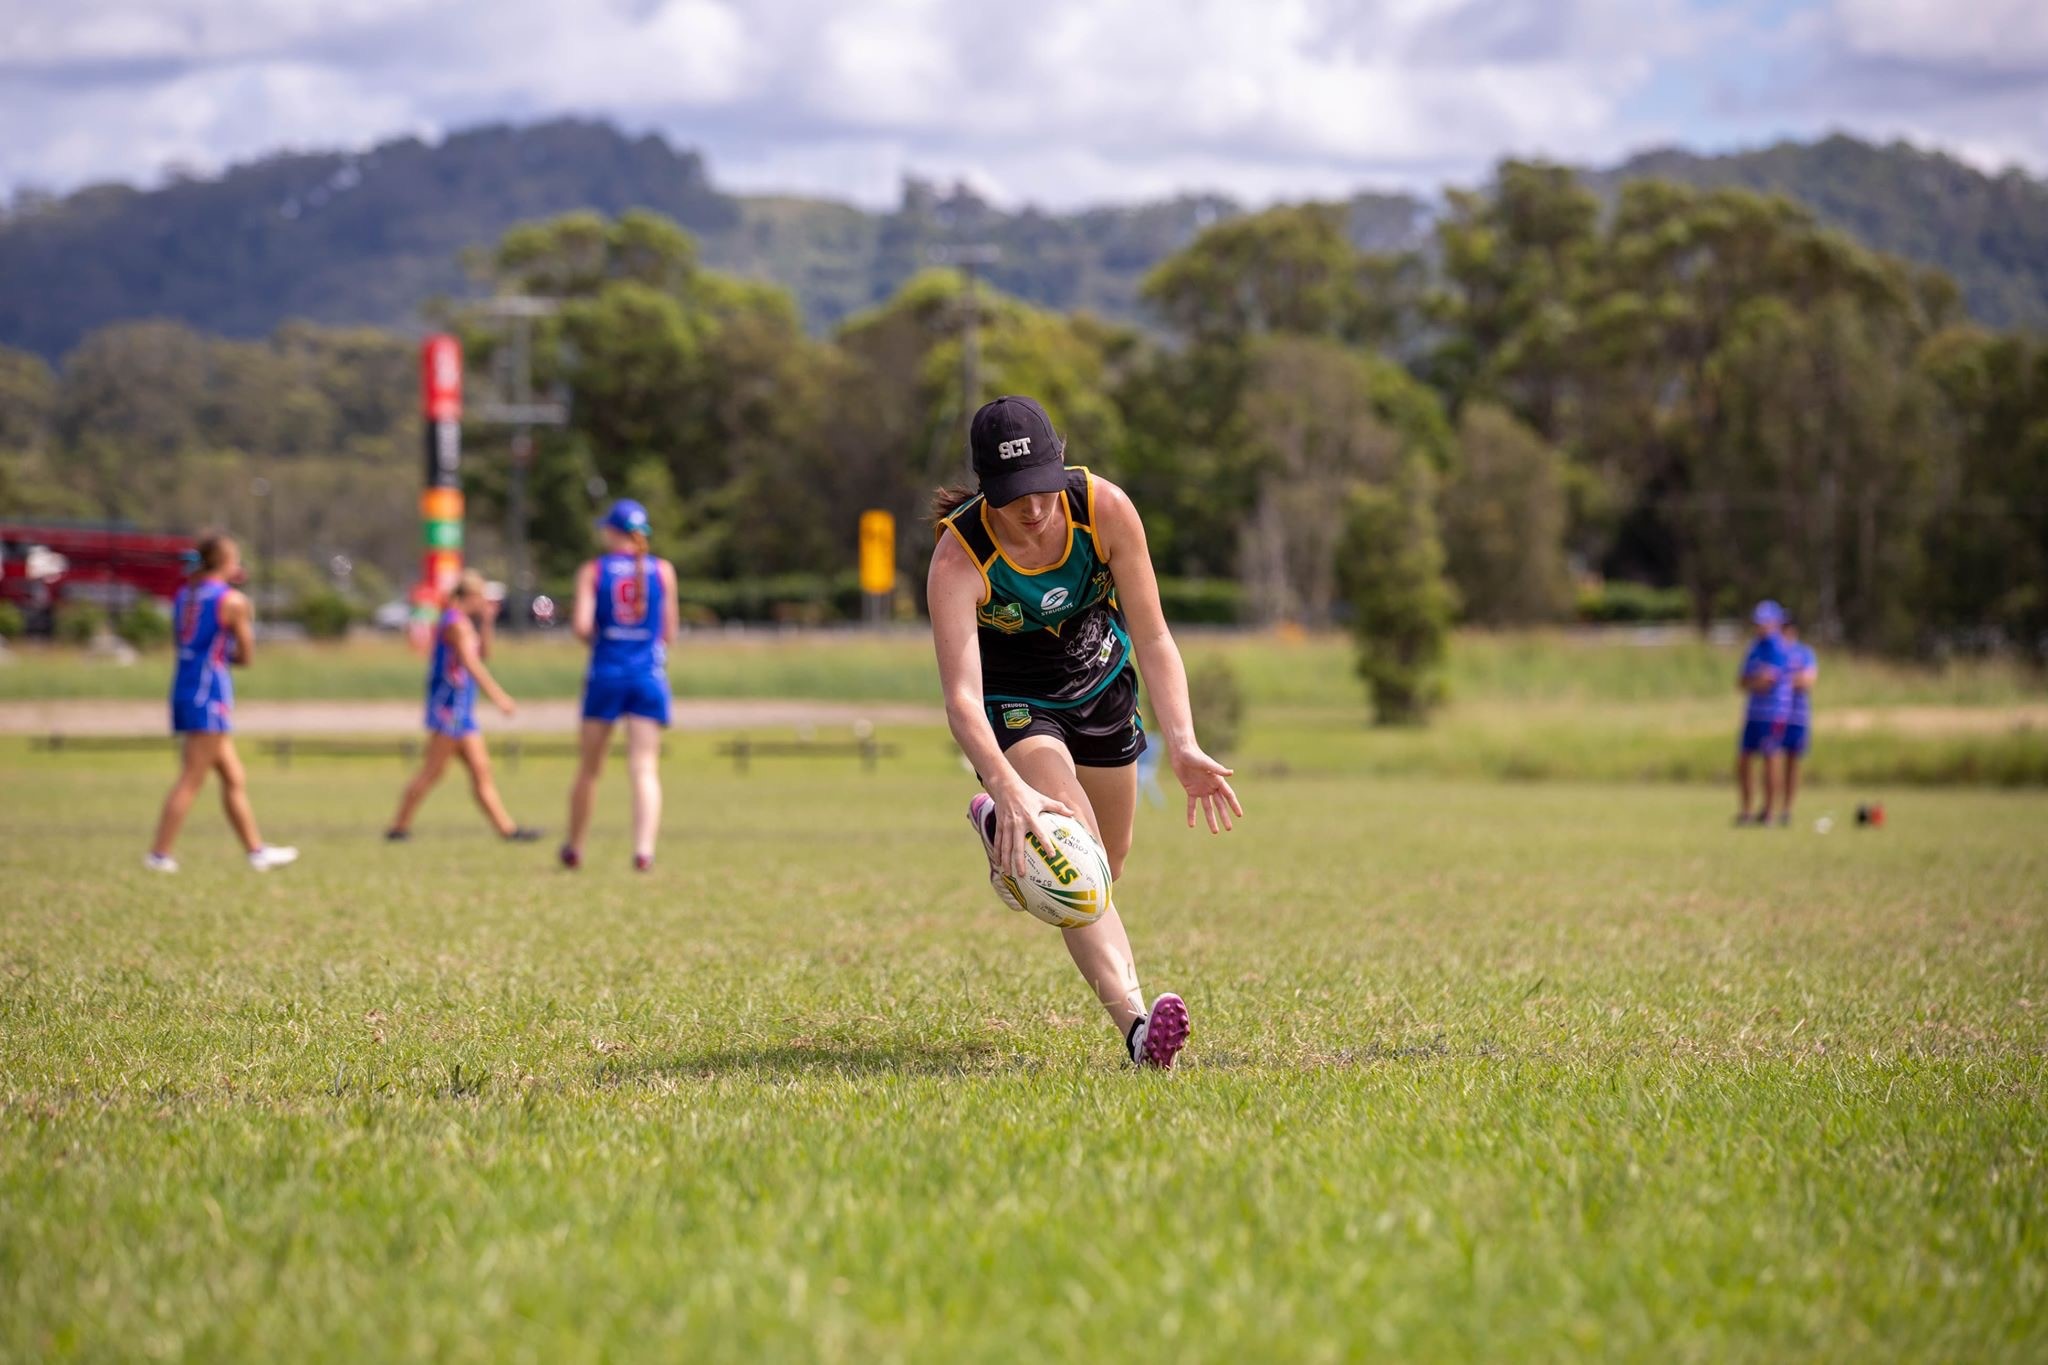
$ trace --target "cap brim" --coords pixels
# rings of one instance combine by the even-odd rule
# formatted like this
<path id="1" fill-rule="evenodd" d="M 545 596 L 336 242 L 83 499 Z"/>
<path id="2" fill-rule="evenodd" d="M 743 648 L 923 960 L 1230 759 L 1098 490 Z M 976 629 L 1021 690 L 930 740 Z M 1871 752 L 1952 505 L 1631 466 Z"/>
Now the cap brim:
<path id="1" fill-rule="evenodd" d="M 1033 494 L 1059 492 L 1065 487 L 1067 471 L 1063 463 L 1034 465 L 981 480 L 981 491 L 990 507 L 1000 507 L 1021 497 Z"/>

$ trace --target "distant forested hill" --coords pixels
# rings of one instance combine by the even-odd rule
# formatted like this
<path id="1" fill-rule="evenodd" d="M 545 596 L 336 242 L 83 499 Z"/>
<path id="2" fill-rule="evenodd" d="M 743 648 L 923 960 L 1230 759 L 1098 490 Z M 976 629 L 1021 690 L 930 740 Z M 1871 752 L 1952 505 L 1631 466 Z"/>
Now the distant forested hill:
<path id="1" fill-rule="evenodd" d="M 730 196 L 713 187 L 701 158 L 654 136 L 631 137 L 602 122 L 561 120 L 524 127 L 481 127 L 433 144 L 403 138 L 361 153 L 286 154 L 152 190 L 99 185 L 62 198 L 24 197 L 0 216 L 0 342 L 57 360 L 91 330 L 122 318 L 169 317 L 221 336 L 262 337 L 284 320 L 411 327 L 428 298 L 471 290 L 461 253 L 497 239 L 511 224 L 579 209 L 653 208 L 692 231 L 708 265 L 773 280 L 793 290 L 813 328 L 824 328 L 883 300 L 945 244 L 992 243 L 1000 257 L 985 273 L 1000 288 L 1037 305 L 1132 319 L 1143 274 L 1209 223 L 1242 211 L 1226 197 L 1198 196 L 1064 214 L 999 210 L 967 192 L 910 181 L 897 208 L 880 214 L 820 199 Z M 1947 269 L 1961 282 L 1973 313 L 1988 323 L 2048 326 L 2048 185 L 2017 174 L 1991 178 L 1945 156 L 1839 138 L 1717 158 L 1659 151 L 1586 178 L 1598 188 L 1653 175 L 1700 185 L 1738 184 L 1787 193 L 1872 245 Z M 1361 194 L 1349 203 L 1353 242 L 1371 250 L 1401 250 L 1422 244 L 1430 206 L 1406 195 Z"/>
<path id="2" fill-rule="evenodd" d="M 1666 179 L 1705 188 L 1736 186 L 1783 194 L 1810 207 L 1822 221 L 1841 228 L 1872 247 L 1944 269 L 1961 285 L 1970 313 L 1988 324 L 2048 329 L 2048 184 L 2016 171 L 1989 176 L 1953 158 L 1900 143 L 1878 146 L 1839 134 L 1811 144 L 1786 142 L 1761 150 L 1713 157 L 1666 149 L 1638 155 L 1615 169 L 1586 176 L 1595 189 L 1608 189 L 1624 179 Z"/>
<path id="3" fill-rule="evenodd" d="M 897 210 L 881 214 L 818 199 L 732 197 L 711 186 L 700 158 L 653 136 L 630 137 L 598 121 L 560 120 L 526 127 L 488 126 L 435 143 L 398 139 L 359 154 L 289 154 L 233 168 L 215 180 L 184 179 L 148 192 L 116 184 L 17 202 L 0 220 L 0 342 L 57 359 L 97 326 L 132 317 L 170 317 L 223 336 L 261 337 L 290 317 L 335 324 L 416 325 L 422 301 L 469 290 L 460 255 L 518 222 L 590 207 L 610 215 L 641 206 L 673 218 L 697 237 L 708 265 L 776 280 L 793 289 L 813 326 L 824 327 L 887 298 L 944 243 L 992 243 L 1001 253 L 986 275 L 999 286 L 1035 304 L 1129 317 L 1142 274 L 1213 220 L 1241 211 L 1230 200 L 1206 195 L 1070 214 L 1000 211 L 966 192 L 911 181 Z M 1360 195 L 1352 209 L 1359 244 L 1392 249 L 1418 242 L 1424 205 L 1405 196 Z"/>
<path id="4" fill-rule="evenodd" d="M 0 342 L 57 358 L 91 330 L 117 320 L 141 317 L 177 318 L 207 332 L 240 337 L 267 335 L 282 319 L 301 318 L 326 323 L 412 324 L 424 299 L 466 287 L 459 254 L 472 245 L 491 242 L 511 223 L 583 206 L 617 212 L 636 205 L 654 208 L 704 236 L 732 230 L 741 217 L 738 204 L 710 188 L 700 159 L 653 137 L 630 138 L 603 124 L 563 120 L 521 129 L 498 126 L 463 132 L 433 146 L 411 138 L 381 144 L 365 154 L 284 154 L 234 168 L 216 180 L 181 180 L 150 192 L 109 184 L 43 203 L 16 204 L 0 227 Z"/>

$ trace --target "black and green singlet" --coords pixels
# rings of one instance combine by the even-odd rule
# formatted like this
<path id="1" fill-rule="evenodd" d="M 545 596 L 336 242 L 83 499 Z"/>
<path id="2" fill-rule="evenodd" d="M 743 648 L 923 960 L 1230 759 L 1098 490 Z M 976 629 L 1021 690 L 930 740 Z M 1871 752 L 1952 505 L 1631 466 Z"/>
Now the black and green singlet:
<path id="1" fill-rule="evenodd" d="M 1066 551 L 1054 564 L 1033 570 L 1020 566 L 1003 551 L 991 528 L 986 500 L 978 493 L 939 523 L 939 535 L 955 535 L 983 575 L 984 591 L 976 614 L 985 701 L 1017 701 L 1052 708 L 1078 707 L 1092 700 L 1112 683 L 1130 660 L 1130 639 L 1115 593 L 1114 579 L 1096 534 L 1093 478 L 1084 467 L 1069 467 L 1062 502 L 1068 525 Z"/>

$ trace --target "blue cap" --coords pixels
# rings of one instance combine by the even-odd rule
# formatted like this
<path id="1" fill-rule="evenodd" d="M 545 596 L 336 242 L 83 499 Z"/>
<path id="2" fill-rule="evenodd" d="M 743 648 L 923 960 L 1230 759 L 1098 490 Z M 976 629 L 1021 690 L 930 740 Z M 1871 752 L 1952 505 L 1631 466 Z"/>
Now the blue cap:
<path id="1" fill-rule="evenodd" d="M 611 506 L 602 523 L 611 529 L 630 534 L 648 534 L 650 525 L 648 515 L 643 505 L 634 499 L 620 499 Z"/>
<path id="2" fill-rule="evenodd" d="M 1785 612 L 1781 605 L 1774 600 L 1766 599 L 1757 604 L 1752 615 L 1752 622 L 1759 625 L 1776 626 L 1782 624 L 1785 618 Z"/>

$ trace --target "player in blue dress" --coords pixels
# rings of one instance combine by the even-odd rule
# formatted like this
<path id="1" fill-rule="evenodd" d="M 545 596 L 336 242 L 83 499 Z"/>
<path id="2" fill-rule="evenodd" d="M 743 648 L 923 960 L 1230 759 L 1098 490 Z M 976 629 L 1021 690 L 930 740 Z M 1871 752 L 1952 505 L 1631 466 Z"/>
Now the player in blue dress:
<path id="1" fill-rule="evenodd" d="M 1780 632 L 1785 613 L 1778 603 L 1768 600 L 1759 603 L 1751 616 L 1756 636 L 1744 659 L 1736 681 L 1748 700 L 1736 769 L 1740 805 L 1736 825 L 1769 824 L 1779 795 L 1780 753 L 1791 704 L 1791 680 Z M 1752 816 L 1754 767 L 1761 765 L 1762 803 L 1758 813 Z"/>
<path id="2" fill-rule="evenodd" d="M 385 834 L 388 841 L 409 839 L 411 822 L 424 799 L 441 778 L 451 757 L 460 757 L 470 776 L 473 795 L 495 830 L 508 841 L 530 842 L 541 838 L 540 831 L 517 825 L 507 813 L 492 778 L 488 753 L 474 713 L 480 687 L 506 717 L 515 714 L 516 705 L 492 676 L 484 661 L 489 652 L 497 606 L 482 575 L 471 569 L 463 574 L 437 622 L 427 685 L 425 724 L 429 736 L 423 766 L 405 790 L 396 816 Z"/>
<path id="3" fill-rule="evenodd" d="M 634 868 L 644 871 L 651 869 L 662 808 L 659 762 L 662 729 L 670 722 L 670 699 L 666 655 L 679 627 L 674 566 L 650 554 L 648 516 L 640 503 L 625 498 L 612 505 L 601 527 L 606 552 L 579 569 L 571 621 L 577 637 L 590 645 L 591 657 L 583 696 L 579 768 L 572 788 L 567 839 L 558 853 L 564 867 L 580 867 L 598 778 L 602 770 L 614 725 L 623 719 L 627 730 L 627 760 L 632 786 Z"/>
<path id="4" fill-rule="evenodd" d="M 1800 767 L 1810 745 L 1811 715 L 1811 690 L 1817 679 L 1817 659 L 1813 650 L 1802 641 L 1797 623 L 1788 614 L 1780 629 L 1786 657 L 1786 676 L 1791 689 L 1789 709 L 1782 744 L 1782 796 L 1778 816 L 1780 824 L 1789 824 L 1798 787 Z"/>
<path id="5" fill-rule="evenodd" d="M 241 569 L 237 544 L 226 535 L 210 534 L 199 540 L 195 571 L 173 601 L 173 623 L 178 659 L 170 693 L 171 729 L 181 739 L 181 770 L 163 804 L 154 840 L 144 862 L 152 871 L 175 872 L 179 868 L 171 852 L 193 802 L 210 772 L 219 773 L 224 808 L 254 870 L 265 871 L 294 862 L 297 849 L 263 844 L 247 795 L 245 774 L 232 739 L 233 687 L 230 666 L 247 666 L 253 658 L 253 612 L 246 596 L 231 586 Z"/>

